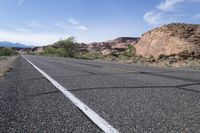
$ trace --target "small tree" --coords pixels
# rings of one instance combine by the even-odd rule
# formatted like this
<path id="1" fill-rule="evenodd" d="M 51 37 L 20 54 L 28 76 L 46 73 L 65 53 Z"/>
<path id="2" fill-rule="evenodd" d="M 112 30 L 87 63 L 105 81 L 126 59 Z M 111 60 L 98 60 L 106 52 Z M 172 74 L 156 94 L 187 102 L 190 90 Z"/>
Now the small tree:
<path id="1" fill-rule="evenodd" d="M 64 48 L 65 52 L 63 53 L 64 55 L 64 57 L 74 57 L 75 51 L 75 45 L 74 38 L 73 37 L 69 37 L 68 39 L 61 40 L 57 42 L 58 46 L 62 48 Z"/>
<path id="2" fill-rule="evenodd" d="M 131 57 L 135 55 L 136 51 L 133 45 L 129 44 L 126 52 L 127 52 L 127 56 Z"/>

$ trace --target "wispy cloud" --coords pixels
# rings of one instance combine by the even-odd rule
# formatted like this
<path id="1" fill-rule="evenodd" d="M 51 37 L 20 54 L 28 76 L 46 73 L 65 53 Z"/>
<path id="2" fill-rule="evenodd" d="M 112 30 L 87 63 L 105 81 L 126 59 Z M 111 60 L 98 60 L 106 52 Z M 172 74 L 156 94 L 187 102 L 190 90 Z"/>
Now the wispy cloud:
<path id="1" fill-rule="evenodd" d="M 55 24 L 53 25 L 59 28 L 62 28 L 67 29 L 68 27 L 66 23 L 61 21 L 60 21 Z"/>
<path id="2" fill-rule="evenodd" d="M 33 31 L 31 29 L 27 28 L 27 25 L 25 24 L 21 25 L 17 25 L 5 22 L 2 23 L 2 24 L 8 31 L 8 29 L 11 30 L 23 32 L 28 32 Z"/>
<path id="3" fill-rule="evenodd" d="M 86 31 L 88 30 L 88 27 L 84 25 L 83 25 L 75 19 L 71 18 L 67 19 L 64 20 L 66 21 L 59 21 L 55 24 L 53 25 L 59 28 L 70 29 L 74 29 L 74 28 L 79 30 Z"/>
<path id="4" fill-rule="evenodd" d="M 197 14 L 192 17 L 194 19 L 200 19 L 200 14 Z"/>
<path id="5" fill-rule="evenodd" d="M 148 12 L 144 15 L 144 19 L 147 23 L 151 25 L 155 25 L 158 24 L 158 23 L 162 18 L 161 14 L 162 16 L 162 12 L 158 12 L 150 11 Z"/>
<path id="6" fill-rule="evenodd" d="M 76 20 L 72 18 L 67 19 L 68 22 L 74 25 L 79 25 L 79 22 Z"/>
<path id="7" fill-rule="evenodd" d="M 77 29 L 84 31 L 87 31 L 89 29 L 85 26 L 81 25 L 76 27 L 78 28 Z"/>
<path id="8" fill-rule="evenodd" d="M 16 28 L 17 31 L 26 32 L 30 32 L 31 30 L 30 29 L 22 28 Z"/>
<path id="9" fill-rule="evenodd" d="M 14 27 L 13 26 L 6 22 L 3 22 L 2 25 L 7 27 L 8 28 Z"/>
<path id="10" fill-rule="evenodd" d="M 162 11 L 173 11 L 176 6 L 177 5 L 181 3 L 187 1 L 185 0 L 165 0 L 165 1 L 160 3 L 157 7 L 157 9 L 158 9 Z"/>
<path id="11" fill-rule="evenodd" d="M 164 0 L 164 1 L 157 5 L 155 8 L 148 12 L 144 14 L 144 21 L 151 25 L 159 25 L 176 21 L 178 21 L 180 17 L 186 16 L 187 13 L 183 13 L 181 9 L 181 8 L 179 9 L 182 5 L 180 4 L 185 4 L 186 6 L 186 2 L 188 4 L 193 4 L 197 2 L 200 2 L 200 0 Z M 200 16 L 195 16 L 192 18 L 197 18 Z M 176 10 L 178 9 L 180 10 Z"/>
<path id="12" fill-rule="evenodd" d="M 26 0 L 18 0 L 17 6 L 21 6 L 25 1 Z"/>

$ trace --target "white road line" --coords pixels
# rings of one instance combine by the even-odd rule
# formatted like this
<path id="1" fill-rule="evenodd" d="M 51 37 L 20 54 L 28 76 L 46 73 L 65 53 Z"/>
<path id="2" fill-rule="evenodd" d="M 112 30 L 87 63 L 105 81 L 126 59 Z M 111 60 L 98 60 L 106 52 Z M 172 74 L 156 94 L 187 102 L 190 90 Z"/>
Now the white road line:
<path id="1" fill-rule="evenodd" d="M 81 111 L 85 113 L 85 115 L 91 119 L 96 125 L 106 133 L 119 133 L 118 131 L 102 118 L 96 113 L 80 100 L 74 95 L 61 85 L 55 80 L 52 78 L 42 70 L 35 65 L 29 60 L 26 57 L 22 56 L 24 58 L 36 69 L 46 78 L 58 89 L 70 100 L 71 100 L 73 104 L 77 106 Z"/>

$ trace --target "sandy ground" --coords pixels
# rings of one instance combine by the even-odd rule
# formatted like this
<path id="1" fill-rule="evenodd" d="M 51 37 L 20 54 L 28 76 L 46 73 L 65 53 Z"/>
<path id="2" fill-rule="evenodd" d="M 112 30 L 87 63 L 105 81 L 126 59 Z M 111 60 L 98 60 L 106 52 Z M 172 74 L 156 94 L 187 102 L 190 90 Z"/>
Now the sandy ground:
<path id="1" fill-rule="evenodd" d="M 18 56 L 13 56 L 11 57 L 7 57 L 7 59 L 0 60 L 0 78 L 2 78 L 5 73 L 11 68 L 14 62 L 17 57 Z"/>

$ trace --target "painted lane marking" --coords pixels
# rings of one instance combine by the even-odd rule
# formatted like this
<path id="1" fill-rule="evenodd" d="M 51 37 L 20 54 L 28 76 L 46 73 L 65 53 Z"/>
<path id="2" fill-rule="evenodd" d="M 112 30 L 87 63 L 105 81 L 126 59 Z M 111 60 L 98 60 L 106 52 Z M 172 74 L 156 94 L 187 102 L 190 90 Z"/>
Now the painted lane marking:
<path id="1" fill-rule="evenodd" d="M 29 60 L 25 57 L 23 56 L 21 56 L 25 59 L 36 69 L 47 79 L 58 89 L 76 106 L 88 117 L 102 130 L 106 133 L 120 133 L 106 121 L 102 118 L 96 113 L 80 100 L 74 95 L 61 85 L 55 80 L 52 78 L 42 70 L 35 65 Z"/>

